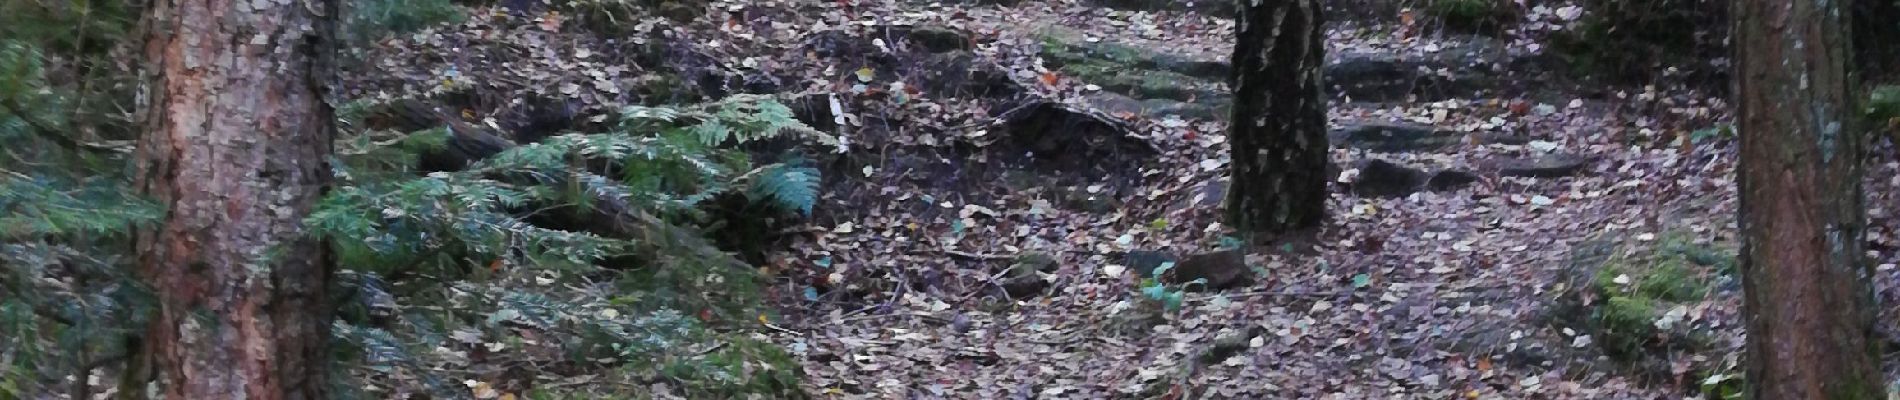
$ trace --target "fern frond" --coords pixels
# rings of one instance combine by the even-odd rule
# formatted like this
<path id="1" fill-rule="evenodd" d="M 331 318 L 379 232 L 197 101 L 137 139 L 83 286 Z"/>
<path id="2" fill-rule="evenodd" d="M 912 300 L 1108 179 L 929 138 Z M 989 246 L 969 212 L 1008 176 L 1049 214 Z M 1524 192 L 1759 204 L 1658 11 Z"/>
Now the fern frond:
<path id="1" fill-rule="evenodd" d="M 821 181 L 820 171 L 815 168 L 792 163 L 781 163 L 763 167 L 749 174 L 747 196 L 755 200 L 768 200 L 788 210 L 793 210 L 808 215 L 816 202 Z"/>

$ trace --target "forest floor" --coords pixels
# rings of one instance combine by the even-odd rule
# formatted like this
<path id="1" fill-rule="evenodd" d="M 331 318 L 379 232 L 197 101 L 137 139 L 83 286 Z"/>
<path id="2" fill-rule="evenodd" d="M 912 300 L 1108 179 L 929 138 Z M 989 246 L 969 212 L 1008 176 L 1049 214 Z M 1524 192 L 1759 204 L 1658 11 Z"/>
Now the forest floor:
<path id="1" fill-rule="evenodd" d="M 1733 259 L 1737 245 L 1734 141 L 1726 129 L 1730 108 L 1691 74 L 1661 73 L 1653 85 L 1607 85 L 1571 76 L 1544 38 L 1576 17 L 1562 4 L 1540 6 L 1502 36 L 1450 34 L 1408 17 L 1379 24 L 1335 17 L 1327 34 L 1334 170 L 1311 172 L 1335 175 L 1326 226 L 1309 235 L 1258 239 L 1251 247 L 1220 225 L 1227 155 L 1224 102 L 1233 20 L 1192 11 L 1120 11 L 1063 1 L 1018 4 L 779 0 L 712 2 L 711 13 L 679 27 L 648 21 L 627 28 L 675 47 L 661 62 L 710 68 L 720 90 L 785 94 L 808 123 L 847 139 L 846 152 L 821 157 L 826 192 L 808 224 L 783 231 L 782 248 L 765 256 L 780 316 L 764 331 L 801 361 L 809 392 L 825 398 L 1682 398 L 1734 387 L 1741 336 Z M 472 80 L 602 105 L 626 104 L 635 94 L 614 83 L 659 67 L 611 62 L 640 39 L 563 36 L 562 20 L 546 16 L 515 26 L 482 18 L 459 27 L 390 41 L 380 62 L 377 87 L 435 94 Z M 1900 224 L 1891 206 L 1900 190 L 1900 163 L 1881 145 L 1868 171 L 1869 249 L 1878 259 L 1883 321 L 1894 321 Z M 432 68 L 485 57 L 503 62 L 493 68 Z M 1159 285 L 1144 274 L 1172 268 Z"/>
<path id="2" fill-rule="evenodd" d="M 1127 252 L 1149 250 L 1179 255 L 1216 250 L 1223 236 L 1219 207 L 1227 148 L 1221 120 L 1124 113 L 1153 154 L 1086 154 L 1087 162 L 1134 165 L 1060 187 L 1013 185 L 1007 172 L 970 179 L 942 174 L 977 174 L 968 164 L 1003 163 L 1005 168 L 1061 168 L 1062 162 L 1009 164 L 1007 151 L 986 152 L 987 128 L 941 124 L 860 132 L 914 138 L 935 135 L 942 144 L 887 140 L 884 159 L 865 160 L 854 193 L 834 193 L 826 226 L 791 256 L 828 277 L 809 281 L 860 289 L 788 297 L 789 332 L 776 337 L 801 357 L 813 392 L 844 397 L 907 398 L 1089 398 L 1133 396 L 1175 398 L 1677 398 L 1733 383 L 1741 332 L 1735 279 L 1714 268 L 1691 273 L 1713 289 L 1660 313 L 1705 342 L 1697 346 L 1645 343 L 1636 351 L 1662 361 L 1613 361 L 1596 345 L 1615 332 L 1590 332 L 1561 306 L 1611 258 L 1635 257 L 1668 245 L 1705 248 L 1732 260 L 1737 241 L 1734 140 L 1719 130 L 1730 112 L 1718 96 L 1679 86 L 1602 87 L 1537 69 L 1549 64 L 1530 22 L 1517 39 L 1427 33 L 1405 25 L 1353 27 L 1349 22 L 1328 30 L 1328 54 L 1425 57 L 1476 47 L 1475 56 L 1457 55 L 1438 75 L 1485 74 L 1490 85 L 1467 92 L 1365 103 L 1337 95 L 1331 113 L 1337 131 L 1372 123 L 1426 126 L 1459 140 L 1420 149 L 1334 143 L 1333 162 L 1347 168 L 1326 208 L 1332 217 L 1317 237 L 1282 241 L 1246 252 L 1246 268 L 1259 276 L 1248 284 L 1216 292 L 1187 292 L 1178 310 L 1153 308 L 1168 295 L 1145 292 L 1140 272 L 1154 267 Z M 875 35 L 878 26 L 932 24 L 954 27 L 987 42 L 975 52 L 1013 74 L 1040 96 L 1090 108 L 1101 85 L 1045 64 L 1049 27 L 1066 27 L 1089 43 L 1114 43 L 1186 59 L 1226 61 L 1233 21 L 1189 12 L 1130 12 L 1061 3 L 1026 2 L 1021 6 L 868 7 L 823 24 Z M 1890 153 L 1870 165 L 1870 245 L 1879 258 L 1881 288 L 1892 287 L 1896 222 L 1888 206 L 1900 183 Z M 1452 190 L 1355 194 L 1373 158 L 1418 169 L 1475 171 L 1476 183 Z M 1514 159 L 1580 161 L 1552 174 L 1500 174 Z M 1022 278 L 1025 252 L 1055 256 L 1039 277 Z M 1109 199 L 1106 208 L 1064 203 L 1065 193 L 1079 190 Z M 1531 18 L 1546 30 L 1561 29 L 1562 17 L 1550 11 Z M 931 99 L 947 110 L 978 107 L 957 99 Z M 951 142 L 967 143 L 961 151 L 918 150 Z M 913 165 L 892 154 L 920 154 L 926 159 Z M 860 66 L 841 62 L 825 67 L 847 72 Z M 1024 278 L 1030 294 L 1010 297 Z"/>

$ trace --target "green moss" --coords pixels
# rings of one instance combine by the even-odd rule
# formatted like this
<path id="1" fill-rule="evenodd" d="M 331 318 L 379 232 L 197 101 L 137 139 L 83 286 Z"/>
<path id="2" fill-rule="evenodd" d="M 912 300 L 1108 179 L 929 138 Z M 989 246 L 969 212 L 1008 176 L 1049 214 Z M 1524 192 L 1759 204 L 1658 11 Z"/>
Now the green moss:
<path id="1" fill-rule="evenodd" d="M 1596 320 L 1596 339 L 1607 353 L 1613 357 L 1626 360 L 1643 353 L 1643 348 L 1654 333 L 1654 322 L 1658 317 L 1656 303 L 1652 300 L 1640 297 L 1613 296 L 1599 309 Z"/>
<path id="2" fill-rule="evenodd" d="M 1652 299 L 1676 302 L 1690 301 L 1700 297 L 1705 293 L 1706 289 L 1689 271 L 1684 265 L 1685 261 L 1678 259 L 1669 259 L 1660 262 L 1651 268 L 1636 285 L 1636 293 L 1641 296 Z"/>
<path id="3" fill-rule="evenodd" d="M 1698 300 L 1713 290 L 1704 275 L 1709 272 L 1719 272 L 1733 262 L 1733 256 L 1714 248 L 1696 245 L 1682 236 L 1666 235 L 1662 242 L 1646 253 L 1617 257 L 1607 262 L 1597 272 L 1592 281 L 1596 291 L 1607 296 L 1630 296 L 1666 302 L 1685 302 Z M 1619 276 L 1628 279 L 1627 283 L 1616 283 Z"/>
<path id="4" fill-rule="evenodd" d="M 1591 321 L 1584 326 L 1608 355 L 1623 361 L 1634 361 L 1645 354 L 1651 347 L 1665 343 L 1692 348 L 1705 348 L 1713 343 L 1706 338 L 1680 328 L 1660 333 L 1654 324 L 1661 316 L 1660 311 L 1702 299 L 1714 290 L 1706 277 L 1734 258 L 1718 248 L 1694 244 L 1688 235 L 1666 234 L 1656 245 L 1639 248 L 1637 252 L 1619 254 L 1604 260 L 1589 281 L 1586 290 L 1600 300 L 1593 305 Z"/>

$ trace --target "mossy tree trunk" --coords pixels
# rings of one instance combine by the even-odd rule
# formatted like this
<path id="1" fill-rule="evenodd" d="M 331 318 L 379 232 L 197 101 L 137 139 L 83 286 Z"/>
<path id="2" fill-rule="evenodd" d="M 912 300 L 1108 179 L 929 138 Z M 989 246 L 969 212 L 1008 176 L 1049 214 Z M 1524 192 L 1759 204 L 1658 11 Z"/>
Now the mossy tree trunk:
<path id="1" fill-rule="evenodd" d="M 1227 222 L 1239 231 L 1257 233 L 1279 233 L 1319 226 L 1323 218 L 1327 192 L 1325 168 L 1328 161 L 1326 105 L 1321 73 L 1324 55 L 1321 6 L 1317 0 L 1244 0 L 1237 21 L 1237 42 L 1232 56 L 1234 99 L 1230 132 L 1232 160 L 1231 186 L 1227 199 Z"/>
<path id="2" fill-rule="evenodd" d="M 336 0 L 275 1 L 153 0 L 145 7 L 145 130 L 137 150 L 137 188 L 169 208 L 163 221 L 140 231 L 136 246 L 141 277 L 155 293 L 159 306 L 141 347 L 166 399 L 325 399 L 326 395 L 330 309 L 325 298 L 334 261 L 326 245 L 303 230 L 301 220 L 311 211 L 332 180 L 328 161 L 335 130 L 333 110 L 324 100 L 330 69 Z"/>
<path id="3" fill-rule="evenodd" d="M 1860 187 L 1866 135 L 1859 127 L 1851 81 L 1846 2 L 1820 1 L 1735 0 L 1733 27 L 1742 156 L 1739 171 L 1741 226 L 1744 236 L 1741 267 L 1747 332 L 1746 365 L 1749 399 L 1881 399 L 1882 387 L 1873 330 L 1875 318 L 1870 268 L 1863 252 L 1864 201 Z"/>

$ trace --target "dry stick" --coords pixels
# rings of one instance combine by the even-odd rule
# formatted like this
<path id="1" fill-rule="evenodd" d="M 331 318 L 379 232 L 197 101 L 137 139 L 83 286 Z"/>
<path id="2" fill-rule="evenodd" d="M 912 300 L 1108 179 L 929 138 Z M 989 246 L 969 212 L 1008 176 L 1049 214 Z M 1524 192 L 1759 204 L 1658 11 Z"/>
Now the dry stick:
<path id="1" fill-rule="evenodd" d="M 978 293 L 991 286 L 1000 286 L 994 282 L 1012 270 L 1008 268 L 1006 268 L 992 275 L 983 282 L 978 288 L 969 290 L 958 297 L 960 298 L 949 304 L 956 305 L 960 305 L 968 300 Z"/>
<path id="2" fill-rule="evenodd" d="M 1016 256 L 1012 255 L 992 254 L 964 252 L 963 251 L 944 249 L 946 250 L 939 250 L 941 253 L 953 256 L 985 261 L 1006 260 L 1014 259 Z"/>
<path id="3" fill-rule="evenodd" d="M 1256 291 L 1231 294 L 1210 294 L 1188 299 L 1190 301 L 1207 301 L 1216 298 L 1225 298 L 1232 299 L 1258 297 L 1318 297 L 1341 296 L 1352 292 L 1306 292 L 1284 291 Z"/>

